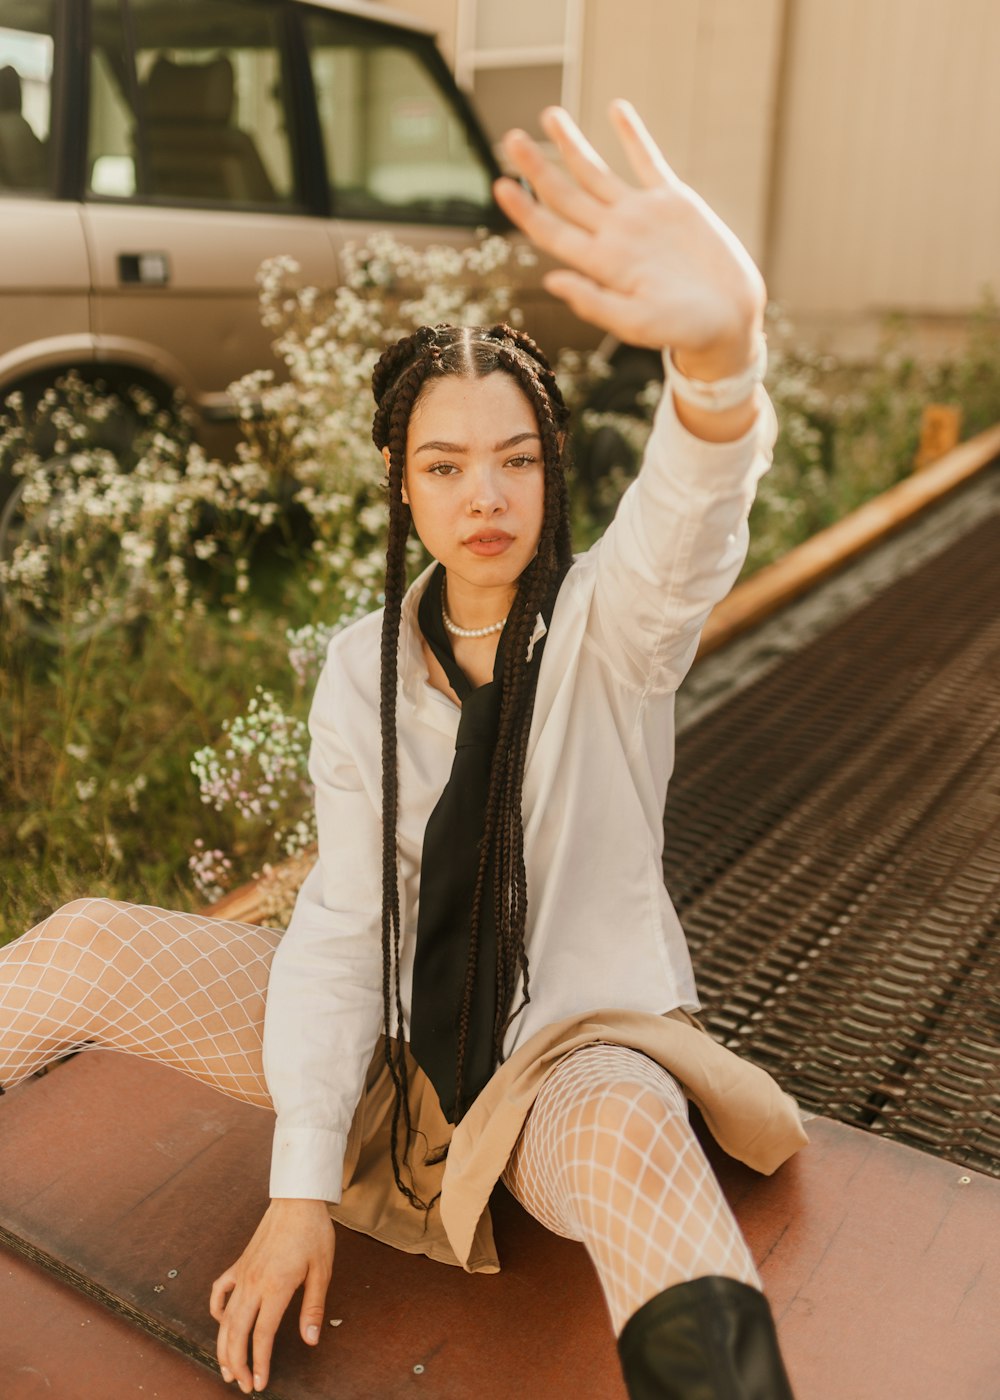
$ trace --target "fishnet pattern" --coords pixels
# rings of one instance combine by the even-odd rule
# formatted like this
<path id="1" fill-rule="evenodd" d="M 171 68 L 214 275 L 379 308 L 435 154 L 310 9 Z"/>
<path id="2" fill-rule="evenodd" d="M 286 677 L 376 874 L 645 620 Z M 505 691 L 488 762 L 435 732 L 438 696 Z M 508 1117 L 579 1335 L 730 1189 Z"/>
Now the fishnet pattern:
<path id="1" fill-rule="evenodd" d="M 263 1107 L 272 1107 L 262 1068 L 262 1035 L 265 995 L 272 955 L 281 935 L 276 931 L 203 916 L 94 898 L 73 901 L 0 951 L 0 1086 L 7 1088 L 69 1052 L 93 1047 L 126 1051 L 172 1066 L 230 1096 Z"/>
<path id="2" fill-rule="evenodd" d="M 503 1174 L 504 1183 L 531 1214 L 553 1232 L 584 1243 L 597 1269 L 616 1333 L 643 1303 L 671 1285 L 706 1275 L 726 1275 L 761 1289 L 762 1285 L 747 1246 L 711 1168 L 689 1124 L 684 1094 L 676 1080 L 663 1068 L 637 1051 L 616 1044 L 593 1044 L 568 1054 L 545 1081 Z"/>
<path id="3" fill-rule="evenodd" d="M 271 960 L 281 934 L 265 928 L 105 899 L 82 899 L 64 907 L 0 951 L 0 1086 L 8 1088 L 67 1053 L 92 1047 L 125 1051 L 168 1064 L 236 1099 L 271 1108 L 261 1060 L 264 1005 Z M 565 1056 L 542 1087 L 504 1172 L 505 1184 L 546 1228 L 584 1243 L 597 1268 L 616 1332 L 643 1302 L 675 1283 L 713 1273 L 761 1286 L 746 1244 L 688 1122 L 683 1092 L 668 1071 L 628 1047 L 598 1043 Z"/>

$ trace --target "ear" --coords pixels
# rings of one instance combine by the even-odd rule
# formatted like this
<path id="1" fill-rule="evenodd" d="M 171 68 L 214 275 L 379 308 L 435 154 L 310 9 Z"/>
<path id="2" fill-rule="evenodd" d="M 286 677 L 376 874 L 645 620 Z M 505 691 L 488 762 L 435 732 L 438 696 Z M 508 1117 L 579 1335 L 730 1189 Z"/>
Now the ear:
<path id="1" fill-rule="evenodd" d="M 387 445 L 381 450 L 385 464 L 387 475 L 390 467 L 390 451 Z M 404 479 L 401 485 L 401 497 L 403 504 L 408 506 L 409 502 Z"/>

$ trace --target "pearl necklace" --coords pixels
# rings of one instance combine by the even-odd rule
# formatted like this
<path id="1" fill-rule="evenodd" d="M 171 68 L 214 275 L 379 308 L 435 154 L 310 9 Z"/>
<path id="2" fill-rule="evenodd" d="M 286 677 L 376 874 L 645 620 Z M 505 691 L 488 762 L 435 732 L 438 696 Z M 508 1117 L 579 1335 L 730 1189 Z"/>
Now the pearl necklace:
<path id="1" fill-rule="evenodd" d="M 442 609 L 442 617 L 446 630 L 452 635 L 463 638 L 476 638 L 488 636 L 501 631 L 506 623 L 507 615 L 497 622 L 486 627 L 471 629 L 459 627 L 451 618 L 447 609 L 444 585 L 442 585 L 441 605 Z"/>

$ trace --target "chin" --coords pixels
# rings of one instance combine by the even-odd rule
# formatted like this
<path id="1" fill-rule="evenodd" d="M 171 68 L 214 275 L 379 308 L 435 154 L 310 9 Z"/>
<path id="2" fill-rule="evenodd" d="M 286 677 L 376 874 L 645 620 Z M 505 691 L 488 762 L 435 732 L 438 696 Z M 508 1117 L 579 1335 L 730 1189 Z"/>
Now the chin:
<path id="1" fill-rule="evenodd" d="M 456 566 L 453 571 L 466 582 L 476 586 L 496 588 L 502 587 L 515 588 L 524 569 L 498 568 L 494 561 L 484 560 Z"/>

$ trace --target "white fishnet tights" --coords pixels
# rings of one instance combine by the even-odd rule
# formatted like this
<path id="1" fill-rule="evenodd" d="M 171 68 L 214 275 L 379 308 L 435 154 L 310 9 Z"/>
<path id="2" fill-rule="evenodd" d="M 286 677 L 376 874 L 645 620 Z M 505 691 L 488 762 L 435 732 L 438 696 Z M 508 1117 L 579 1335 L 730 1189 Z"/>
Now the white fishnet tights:
<path id="1" fill-rule="evenodd" d="M 8 1088 L 68 1052 L 92 1046 L 125 1051 L 168 1064 L 235 1098 L 266 1108 L 271 1106 L 262 1066 L 263 1010 L 271 958 L 281 934 L 266 928 L 101 899 L 83 899 L 67 905 L 0 951 L 0 1086 Z M 683 1092 L 668 1071 L 627 1047 L 602 1044 L 583 1047 L 562 1060 L 542 1087 L 504 1172 L 505 1184 L 546 1228 L 584 1243 L 598 1271 L 616 1333 L 641 1304 L 671 1284 L 706 1274 L 724 1274 L 761 1287 L 751 1257 L 704 1154 L 689 1126 Z"/>
<path id="2" fill-rule="evenodd" d="M 593 1044 L 566 1055 L 544 1083 L 503 1174 L 504 1183 L 531 1214 L 552 1231 L 584 1243 L 598 1272 L 616 1334 L 643 1303 L 673 1284 L 707 1275 L 728 1275 L 760 1289 L 762 1285 L 745 1242 L 713 1172 L 689 1124 L 684 1094 L 676 1080 L 662 1067 L 640 1053 L 620 1045 Z"/>
<path id="3" fill-rule="evenodd" d="M 272 955 L 281 935 L 275 931 L 223 920 L 100 899 L 82 899 L 67 905 L 0 951 L 0 1086 L 7 1088 L 71 1050 L 89 1047 L 121 1050 L 169 1064 L 233 1097 L 265 1108 L 272 1106 L 262 1069 L 262 1034 L 265 993 Z"/>

